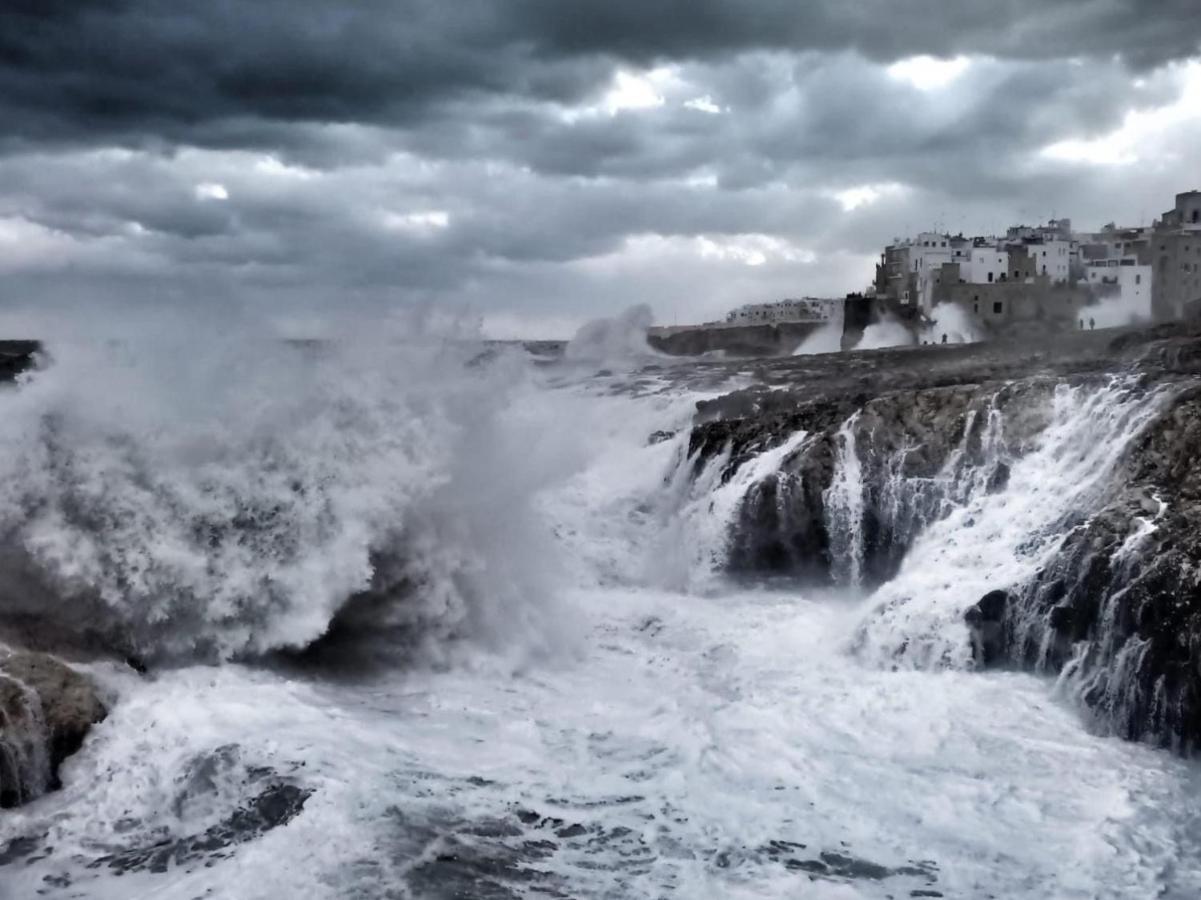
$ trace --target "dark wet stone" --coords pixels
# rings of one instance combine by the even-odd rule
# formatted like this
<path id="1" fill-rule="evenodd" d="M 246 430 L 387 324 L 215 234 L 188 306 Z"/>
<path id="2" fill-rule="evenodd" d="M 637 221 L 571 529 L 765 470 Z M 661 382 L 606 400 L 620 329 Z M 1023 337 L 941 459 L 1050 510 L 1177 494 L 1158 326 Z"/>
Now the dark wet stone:
<path id="1" fill-rule="evenodd" d="M 1003 657 L 1006 649 L 1005 638 L 1005 616 L 1011 599 L 1007 591 L 995 590 L 987 594 L 965 612 L 964 619 L 969 627 L 972 642 L 973 654 L 978 663 L 985 666 L 993 664 Z"/>
<path id="2" fill-rule="evenodd" d="M 759 361 L 751 374 L 757 384 L 697 404 L 688 454 L 697 473 L 716 458 L 727 459 L 720 477 L 728 480 L 743 462 L 804 430 L 808 439 L 771 474 L 747 490 L 730 530 L 727 567 L 731 575 L 822 583 L 846 581 L 846 541 L 825 502 L 840 447 L 839 430 L 858 412 L 853 431 L 863 473 L 862 576 L 867 589 L 894 575 L 917 534 L 956 502 L 939 493 L 938 471 L 945 465 L 989 466 L 987 490 L 1013 490 L 1011 468 L 1046 425 L 1052 395 L 1062 385 L 1100 389 L 1116 375 L 1128 376 L 1135 395 L 1170 394 L 1121 457 L 1105 491 L 1090 508 L 1068 510 L 1055 529 L 1066 538 L 1056 557 L 1029 582 L 1007 586 L 1008 600 L 976 607 L 969 621 L 977 663 L 1068 674 L 1098 727 L 1129 739 L 1149 740 L 1182 753 L 1201 752 L 1201 584 L 1192 575 L 1201 565 L 1201 467 L 1195 463 L 1201 440 L 1201 321 L 1126 330 L 1119 334 L 1035 336 L 1021 342 L 882 351 Z M 1001 459 L 984 459 L 983 425 L 993 409 L 1003 416 Z M 1156 529 L 1134 548 L 1126 542 L 1154 516 Z M 1036 551 L 1044 536 L 1032 535 L 1019 552 Z"/>
<path id="3" fill-rule="evenodd" d="M 107 710 L 92 679 L 45 653 L 17 652 L 0 658 L 0 808 L 18 806 L 60 786 L 58 771 L 62 762 L 79 749 L 92 726 L 105 718 Z"/>
<path id="4" fill-rule="evenodd" d="M 427 862 L 416 866 L 409 874 L 407 880 L 411 888 L 420 896 L 436 900 L 456 898 L 477 898 L 481 900 L 517 900 L 531 885 L 552 881 L 552 874 L 529 865 L 529 861 L 511 848 L 496 845 L 472 846 L 450 837 L 447 842 L 448 849 Z M 540 852 L 537 858 L 545 858 L 545 853 Z"/>
<path id="5" fill-rule="evenodd" d="M 639 632 L 657 635 L 662 631 L 664 624 L 661 619 L 655 616 L 650 616 L 640 622 L 637 628 Z"/>
<path id="6" fill-rule="evenodd" d="M 32 856 L 41 846 L 47 835 L 43 834 L 39 836 L 22 836 L 11 839 L 0 848 L 0 866 L 5 866 Z"/>
<path id="7" fill-rule="evenodd" d="M 665 430 L 656 430 L 648 436 L 647 443 L 651 445 L 664 442 L 673 438 L 676 436 L 676 432 Z"/>
<path id="8" fill-rule="evenodd" d="M 806 844 L 781 840 L 771 840 L 767 848 L 767 854 L 772 855 L 783 853 L 789 853 L 806 849 Z"/>
<path id="9" fill-rule="evenodd" d="M 519 836 L 524 830 L 514 823 L 498 819 L 493 820 L 483 820 L 472 824 L 469 829 L 470 833 L 482 837 L 498 838 Z"/>
<path id="10" fill-rule="evenodd" d="M 803 871 L 819 875 L 825 875 L 829 874 L 829 867 L 824 863 L 819 860 L 806 860 L 790 859 L 785 861 L 785 867 L 790 870 Z"/>
<path id="11" fill-rule="evenodd" d="M 300 813 L 312 791 L 291 784 L 281 783 L 266 787 L 246 805 L 236 810 L 225 820 L 200 834 L 178 838 L 166 839 L 149 846 L 129 848 L 97 858 L 88 864 L 88 868 L 108 868 L 120 873 L 134 871 L 164 872 L 172 866 L 183 866 L 214 855 L 225 856 L 225 851 L 255 839 L 273 829 L 287 824 Z"/>
<path id="12" fill-rule="evenodd" d="M 864 860 L 838 853 L 827 851 L 820 854 L 821 861 L 827 865 L 831 874 L 837 875 L 853 879 L 881 880 L 895 874 L 895 870 Z"/>
<path id="13" fill-rule="evenodd" d="M 1048 623 L 1051 628 L 1057 631 L 1071 631 L 1077 617 L 1075 612 L 1070 606 L 1056 606 L 1051 609 L 1048 618 Z"/>
<path id="14" fill-rule="evenodd" d="M 820 851 L 815 859 L 802 857 L 796 854 L 806 849 L 804 844 L 782 840 L 772 840 L 758 851 L 769 859 L 782 863 L 788 871 L 803 872 L 811 877 L 835 880 L 863 880 L 880 881 L 896 877 L 915 877 L 933 884 L 937 879 L 937 867 L 933 862 L 923 861 L 894 868 L 881 865 L 852 855 L 842 851 Z"/>
<path id="15" fill-rule="evenodd" d="M 989 479 L 986 490 L 990 493 L 998 493 L 1004 490 L 1008 486 L 1010 475 L 1010 466 L 1003 462 L 997 465 Z"/>

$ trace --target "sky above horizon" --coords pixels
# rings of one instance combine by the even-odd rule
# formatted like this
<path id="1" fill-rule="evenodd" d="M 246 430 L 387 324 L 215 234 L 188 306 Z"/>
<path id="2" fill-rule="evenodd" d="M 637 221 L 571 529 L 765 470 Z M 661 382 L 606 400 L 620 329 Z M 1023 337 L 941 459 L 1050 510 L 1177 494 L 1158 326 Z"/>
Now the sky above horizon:
<path id="1" fill-rule="evenodd" d="M 1184 190 L 1201 188 L 1201 19 L 1196 0 L 817 0 L 804 4 L 782 0 L 366 0 L 348 5 L 296 0 L 183 4 L 160 0 L 6 0 L 0 23 L 0 311 L 185 309 L 195 313 L 235 306 L 304 333 L 345 315 L 371 318 L 410 306 L 480 321 L 490 337 L 565 337 L 587 320 L 646 302 L 661 323 L 712 320 L 738 304 L 804 295 L 837 296 L 867 287 L 884 242 L 931 227 L 977 234 L 1068 215 L 1079 228 L 1150 223 Z"/>

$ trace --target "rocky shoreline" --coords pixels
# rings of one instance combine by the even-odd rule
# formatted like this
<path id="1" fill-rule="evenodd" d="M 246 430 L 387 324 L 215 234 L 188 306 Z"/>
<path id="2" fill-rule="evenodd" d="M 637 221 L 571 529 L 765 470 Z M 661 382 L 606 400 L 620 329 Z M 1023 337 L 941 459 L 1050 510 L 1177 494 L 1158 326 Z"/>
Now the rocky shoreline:
<path id="1" fill-rule="evenodd" d="M 1148 422 L 1124 451 L 1103 492 L 1062 522 L 1063 540 L 1052 562 L 1021 583 L 999 583 L 962 600 L 976 666 L 1006 666 L 1061 675 L 1101 728 L 1130 739 L 1150 740 L 1186 754 L 1201 749 L 1201 506 L 1201 471 L 1193 455 L 1201 443 L 1201 325 L 1178 325 L 1064 336 L 1038 343 L 924 347 L 738 362 L 696 361 L 657 369 L 662 376 L 714 384 L 748 374 L 753 385 L 699 404 L 687 451 L 694 472 L 716 465 L 727 479 L 743 462 L 805 430 L 807 438 L 774 473 L 750 486 L 730 530 L 726 569 L 734 576 L 774 576 L 824 584 L 880 585 L 896 574 L 917 537 L 970 495 L 1006 490 L 1014 460 L 1020 460 L 1047 426 L 1051 399 L 1065 386 L 1097 392 L 1121 377 L 1154 408 Z M 58 786 L 58 768 L 108 711 L 94 680 L 64 662 L 60 653 L 115 652 L 112 642 L 68 647 L 50 640 L 32 608 L 9 607 L 0 618 L 0 808 L 27 802 Z M 11 380 L 33 363 L 36 343 L 0 343 L 0 380 Z M 852 464 L 861 490 L 850 504 L 841 484 Z M 5 560 L 9 589 L 20 582 L 19 567 Z"/>
<path id="2" fill-rule="evenodd" d="M 748 489 L 729 534 L 726 568 L 733 576 L 786 577 L 821 584 L 854 582 L 869 590 L 894 576 L 919 533 L 971 497 L 1005 490 L 1013 462 L 1023 457 L 1047 425 L 1052 396 L 1066 386 L 1096 392 L 1122 378 L 1138 404 L 1158 404 L 1086 508 L 1072 509 L 1060 524 L 1064 536 L 1051 562 L 1022 584 L 1001 583 L 981 596 L 963 598 L 975 664 L 1058 673 L 1102 729 L 1130 739 L 1149 740 L 1186 754 L 1201 749 L 1201 484 L 1195 449 L 1201 446 L 1201 328 L 1193 323 L 1070 336 L 1042 346 L 993 344 L 964 348 L 923 348 L 761 362 L 754 386 L 699 404 L 688 452 L 695 472 L 717 464 L 726 479 L 746 460 L 804 430 L 808 436 L 777 470 Z M 850 467 L 861 485 L 848 508 L 841 483 Z"/>

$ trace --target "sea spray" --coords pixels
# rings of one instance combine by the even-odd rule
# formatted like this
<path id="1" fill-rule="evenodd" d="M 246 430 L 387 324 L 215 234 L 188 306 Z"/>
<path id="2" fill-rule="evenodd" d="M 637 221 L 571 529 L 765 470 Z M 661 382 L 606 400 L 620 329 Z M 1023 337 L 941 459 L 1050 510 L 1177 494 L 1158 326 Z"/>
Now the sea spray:
<path id="1" fill-rule="evenodd" d="M 624 359 L 633 356 L 649 356 L 654 354 L 647 341 L 647 333 L 653 322 L 653 312 L 649 306 L 643 304 L 632 306 L 615 317 L 595 319 L 582 326 L 565 348 L 564 355 L 567 360 L 582 362 L 601 362 Z"/>
<path id="2" fill-rule="evenodd" d="M 935 305 L 929 314 L 930 323 L 921 334 L 923 342 L 933 344 L 947 343 L 951 344 L 974 343 L 985 339 L 987 334 L 981 323 L 960 304 L 947 302 Z"/>
<path id="3" fill-rule="evenodd" d="M 481 364 L 476 344 L 433 338 L 287 343 L 261 336 L 159 334 L 156 340 L 51 342 L 46 364 L 0 395 L 0 522 L 7 565 L 3 587 L 5 612 L 33 612 L 65 632 L 86 631 L 131 654 L 149 658 L 242 656 L 305 646 L 323 635 L 351 598 L 369 594 L 377 627 L 409 630 L 427 643 L 466 633 L 547 623 L 549 537 L 529 506 L 536 489 L 573 469 L 583 428 L 559 442 L 530 439 L 549 423 L 513 413 L 533 388 L 522 360 L 506 356 Z M 523 407 L 556 416 L 549 405 Z"/>
<path id="4" fill-rule="evenodd" d="M 878 321 L 868 324 L 855 348 L 857 350 L 870 350 L 913 345 L 916 341 L 913 332 L 898 320 L 890 315 L 886 315 Z"/>
<path id="5" fill-rule="evenodd" d="M 837 352 L 842 349 L 846 303 L 837 302 L 832 305 L 832 314 L 829 321 L 805 337 L 793 353 L 794 356 L 802 356 Z"/>

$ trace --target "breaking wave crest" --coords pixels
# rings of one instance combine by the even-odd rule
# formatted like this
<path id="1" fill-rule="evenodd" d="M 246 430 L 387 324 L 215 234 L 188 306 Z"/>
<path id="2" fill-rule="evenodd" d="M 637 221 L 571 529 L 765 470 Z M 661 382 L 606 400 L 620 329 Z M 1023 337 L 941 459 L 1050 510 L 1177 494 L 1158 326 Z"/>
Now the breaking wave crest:
<path id="1" fill-rule="evenodd" d="M 533 557 L 545 558 L 544 531 L 529 509 L 530 498 L 562 461 L 539 457 L 521 397 L 534 389 L 524 361 L 507 354 L 481 359 L 478 345 L 444 340 L 310 343 L 251 338 L 196 341 L 160 335 L 153 341 L 51 343 L 36 370 L 0 393 L 0 542 L 3 606 L 77 638 L 85 636 L 142 658 L 230 658 L 310 645 L 337 619 L 369 607 L 372 628 L 406 630 L 435 648 L 443 638 L 540 622 L 548 567 L 522 565 Z"/>

